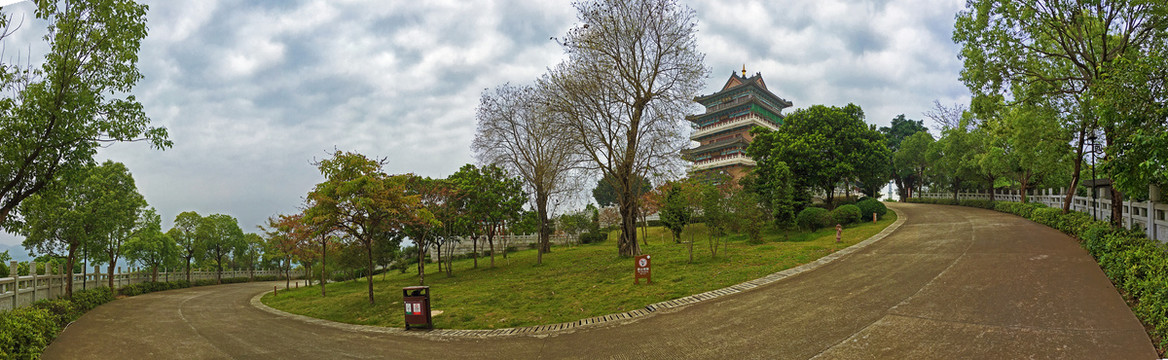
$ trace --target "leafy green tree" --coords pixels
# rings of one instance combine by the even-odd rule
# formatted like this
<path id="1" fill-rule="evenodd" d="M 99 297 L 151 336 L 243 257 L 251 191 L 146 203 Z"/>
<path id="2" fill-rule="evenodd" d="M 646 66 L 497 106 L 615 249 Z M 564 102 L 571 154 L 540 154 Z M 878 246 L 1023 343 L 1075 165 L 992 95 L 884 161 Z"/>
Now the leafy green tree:
<path id="1" fill-rule="evenodd" d="M 1146 197 L 1149 183 L 1168 188 L 1168 44 L 1162 43 L 1152 44 L 1147 51 L 1138 55 L 1121 58 L 1114 62 L 1108 72 L 1113 75 L 1100 82 L 1096 88 L 1099 92 L 1111 95 L 1101 97 L 1098 102 L 1100 117 L 1109 123 L 1129 141 L 1107 148 L 1106 161 L 1102 167 L 1112 177 L 1113 185 L 1126 194 L 1136 197 Z"/>
<path id="2" fill-rule="evenodd" d="M 1107 117 L 1094 117 L 1099 103 L 1107 103 L 1109 99 L 1129 97 L 1131 92 L 1106 92 L 1104 84 L 1117 73 L 1116 63 L 1125 57 L 1136 56 L 1168 41 L 1168 3 L 1161 1 L 1126 0 L 1105 0 L 1090 2 L 1019 2 L 988 0 L 972 0 L 957 15 L 953 39 L 962 46 L 961 58 L 965 61 L 961 79 L 974 94 L 974 111 L 984 116 L 997 112 L 992 108 L 1005 99 L 1018 104 L 1057 103 L 1056 107 L 1066 114 L 1063 126 L 1073 134 L 1074 144 L 1073 168 L 1069 188 L 1073 189 L 1078 186 L 1086 140 L 1102 128 L 1105 150 L 1109 156 L 1116 153 L 1114 147 L 1122 147 L 1131 140 L 1120 124 Z M 1118 224 L 1122 217 L 1122 194 L 1117 187 L 1112 187 L 1112 221 Z M 1074 192 L 1069 192 L 1064 200 L 1063 211 L 1069 210 Z"/>
<path id="3" fill-rule="evenodd" d="M 495 237 L 500 234 L 503 224 L 518 221 L 528 197 L 523 190 L 523 184 L 518 179 L 508 176 L 503 168 L 491 165 L 480 168 L 467 164 L 449 178 L 466 194 L 464 199 L 468 211 L 469 221 L 476 226 L 471 229 L 471 236 L 476 239 L 480 236 L 486 237 L 491 255 L 491 267 L 495 267 Z M 547 250 L 541 250 L 537 256 L 537 263 L 542 263 L 542 254 Z M 477 249 L 477 243 L 472 245 Z M 477 254 L 475 262 L 477 267 Z"/>
<path id="4" fill-rule="evenodd" d="M 978 166 L 976 160 L 975 148 L 972 143 L 973 139 L 965 126 L 949 127 L 942 131 L 942 137 L 929 145 L 926 155 L 926 160 L 930 165 L 931 177 L 944 184 L 953 192 L 953 200 L 957 201 L 959 191 L 968 187 L 967 183 L 978 176 Z"/>
<path id="5" fill-rule="evenodd" d="M 158 282 L 158 269 L 178 258 L 178 246 L 171 237 L 161 231 L 161 219 L 153 208 L 145 211 L 139 221 L 138 228 L 133 235 L 126 242 L 123 247 L 124 254 L 127 260 L 152 268 L 152 281 Z"/>
<path id="6" fill-rule="evenodd" d="M 1043 182 L 1047 177 L 1056 176 L 1065 170 L 1067 156 L 1071 153 L 1069 146 L 1070 134 L 1060 126 L 1052 110 L 1029 106 L 1020 106 L 1006 109 L 1002 116 L 988 120 L 987 125 L 996 136 L 1002 139 L 991 152 L 994 156 L 990 158 L 997 171 L 1008 175 L 1018 184 L 1022 197 L 1022 202 L 1027 202 L 1026 191 Z"/>
<path id="7" fill-rule="evenodd" d="M 759 163 L 759 177 L 762 182 L 773 177 L 766 172 L 778 162 L 786 164 L 791 172 L 798 174 L 793 185 L 800 193 L 796 200 L 806 203 L 810 202 L 809 190 L 821 190 L 826 196 L 826 202 L 832 203 L 836 186 L 844 181 L 861 180 L 869 184 L 881 184 L 887 180 L 888 172 L 887 160 L 889 153 L 884 136 L 865 123 L 862 109 L 858 105 L 850 104 L 842 108 L 819 105 L 797 110 L 786 117 L 784 125 L 775 131 L 757 127 L 752 132 L 755 137 L 747 152 Z"/>
<path id="8" fill-rule="evenodd" d="M 685 187 L 684 183 L 674 182 L 669 182 L 663 186 L 663 193 L 665 196 L 660 213 L 660 219 L 663 226 L 671 231 L 675 243 L 681 244 L 681 237 L 686 225 L 688 225 L 693 217 L 692 210 L 684 193 Z"/>
<path id="9" fill-rule="evenodd" d="M 72 273 L 79 262 L 86 260 L 90 250 L 96 251 L 102 237 L 113 223 L 115 213 L 109 210 L 118 207 L 120 192 L 109 191 L 108 180 L 104 176 L 109 172 L 100 172 L 97 164 L 89 164 L 81 168 L 59 172 L 60 179 L 46 190 L 31 196 L 18 207 L 23 219 L 22 225 L 15 230 L 26 238 L 22 246 L 43 254 L 66 254 L 66 272 Z M 72 282 L 66 282 L 66 296 L 72 296 Z"/>
<path id="10" fill-rule="evenodd" d="M 597 185 L 593 188 L 592 193 L 593 197 L 597 202 L 600 207 L 608 207 L 617 205 L 617 191 L 613 184 L 617 182 L 612 178 L 607 176 L 597 181 Z M 635 196 L 640 196 L 652 190 L 652 186 L 650 182 L 642 177 L 638 177 L 634 182 Z"/>
<path id="11" fill-rule="evenodd" d="M 734 227 L 735 218 L 733 211 L 729 206 L 728 192 L 727 185 L 718 186 L 712 183 L 704 182 L 696 184 L 700 199 L 700 208 L 708 233 L 708 244 L 712 258 L 716 258 L 718 248 L 721 241 Z"/>
<path id="12" fill-rule="evenodd" d="M 0 157 L 0 227 L 14 231 L 18 224 L 9 224 L 9 214 L 25 199 L 49 186 L 61 171 L 80 168 L 91 162 L 98 147 L 104 143 L 145 139 L 158 149 L 171 147 L 166 129 L 153 127 L 135 96 L 127 95 L 142 77 L 136 65 L 141 40 L 146 37 L 146 6 L 127 0 L 93 1 L 63 1 L 37 0 L 35 16 L 50 23 L 45 40 L 49 42 L 49 50 L 39 70 L 25 69 L 10 65 L 0 66 L 0 81 L 5 88 L 13 89 L 13 95 L 0 100 Z M 2 16 L 2 26 L 11 18 Z"/>
<path id="13" fill-rule="evenodd" d="M 107 272 L 110 288 L 114 289 L 113 281 L 117 262 L 122 256 L 122 247 L 126 241 L 138 231 L 148 225 L 140 217 L 144 215 L 151 215 L 152 211 L 144 212 L 147 203 L 137 189 L 133 177 L 124 164 L 107 161 L 91 170 L 89 177 L 96 191 L 108 197 L 109 201 L 104 203 L 101 226 L 96 233 L 92 245 L 96 253 L 102 254 L 100 262 L 108 263 Z"/>
<path id="14" fill-rule="evenodd" d="M 221 284 L 221 278 L 224 262 L 234 249 L 240 248 L 244 240 L 244 235 L 235 218 L 231 216 L 222 214 L 213 214 L 203 217 L 197 229 L 198 247 L 201 251 L 200 257 L 205 260 L 214 261 L 216 272 L 216 282 Z"/>
<path id="15" fill-rule="evenodd" d="M 198 230 L 203 221 L 203 217 L 196 212 L 192 211 L 186 211 L 177 215 L 174 221 L 172 229 L 168 232 L 175 241 L 179 248 L 179 256 L 185 260 L 186 281 L 190 283 L 191 261 L 199 256 L 201 252 Z"/>
<path id="16" fill-rule="evenodd" d="M 900 148 L 897 152 L 893 154 L 893 162 L 895 167 L 899 169 L 905 169 L 911 172 L 912 176 L 907 178 L 905 184 L 908 190 L 905 199 L 913 197 L 913 189 L 919 190 L 924 183 L 925 175 L 928 171 L 930 163 L 927 155 L 931 146 L 935 141 L 931 135 L 927 132 L 917 132 L 907 138 L 900 144 Z"/>
<path id="17" fill-rule="evenodd" d="M 342 232 L 364 249 L 365 257 L 369 304 L 374 305 L 373 280 L 373 253 L 374 241 L 387 239 L 386 234 L 401 229 L 403 224 L 418 216 L 419 211 L 426 211 L 420 208 L 419 196 L 409 194 L 407 187 L 409 176 L 403 175 L 390 176 L 381 171 L 386 160 L 372 160 L 360 154 L 336 151 L 331 158 L 320 161 L 317 165 L 326 180 L 318 184 L 308 196 L 309 206 L 305 213 L 310 222 Z"/>
<path id="18" fill-rule="evenodd" d="M 257 264 L 261 261 L 261 257 L 264 252 L 264 240 L 262 236 L 254 233 L 246 233 L 241 241 L 233 251 L 237 265 L 241 265 L 249 270 L 249 278 L 254 279 L 254 271 Z"/>
<path id="19" fill-rule="evenodd" d="M 896 153 L 900 148 L 901 143 L 910 136 L 918 132 L 927 132 L 928 130 L 923 124 L 923 120 L 916 120 L 908 119 L 902 114 L 891 120 L 889 127 L 882 127 L 878 130 L 884 134 L 887 146 L 891 153 Z M 909 169 L 901 169 L 897 167 L 890 156 L 888 160 L 892 166 L 891 175 L 897 187 L 900 199 L 908 198 L 908 189 L 906 182 L 909 177 L 915 176 L 915 173 Z"/>

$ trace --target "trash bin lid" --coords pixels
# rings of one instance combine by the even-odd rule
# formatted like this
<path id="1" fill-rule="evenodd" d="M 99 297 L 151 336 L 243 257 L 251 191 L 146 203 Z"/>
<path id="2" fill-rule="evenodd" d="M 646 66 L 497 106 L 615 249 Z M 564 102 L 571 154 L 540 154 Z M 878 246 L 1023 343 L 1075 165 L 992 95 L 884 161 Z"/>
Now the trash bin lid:
<path id="1" fill-rule="evenodd" d="M 428 286 L 410 286 L 408 287 L 404 287 L 403 290 L 412 290 L 427 289 L 430 287 Z"/>

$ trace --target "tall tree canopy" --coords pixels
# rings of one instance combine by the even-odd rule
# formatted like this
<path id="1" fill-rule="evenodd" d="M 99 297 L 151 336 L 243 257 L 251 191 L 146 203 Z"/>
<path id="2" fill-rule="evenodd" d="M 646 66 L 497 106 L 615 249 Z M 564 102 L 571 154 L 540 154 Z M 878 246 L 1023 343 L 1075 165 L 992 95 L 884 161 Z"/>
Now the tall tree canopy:
<path id="1" fill-rule="evenodd" d="M 800 175 L 795 178 L 794 186 L 801 191 L 800 201 L 810 202 L 809 190 L 818 190 L 824 193 L 826 201 L 831 204 L 837 186 L 843 182 L 860 180 L 872 184 L 881 184 L 888 179 L 890 153 L 883 135 L 865 123 L 862 109 L 858 105 L 850 104 L 842 108 L 817 105 L 795 111 L 786 117 L 783 126 L 774 131 L 757 127 L 751 131 L 756 137 L 748 148 L 748 153 L 759 162 L 759 167 L 764 168 L 781 162 L 788 166 L 791 172 Z M 759 181 L 768 181 L 768 176 L 760 176 Z M 758 170 L 765 174 L 768 170 Z"/>
<path id="2" fill-rule="evenodd" d="M 370 305 L 375 304 L 372 279 L 374 241 L 395 239 L 385 234 L 400 230 L 404 223 L 416 217 L 420 210 L 418 195 L 407 194 L 408 175 L 389 176 L 382 171 L 385 161 L 370 159 L 360 154 L 336 151 L 331 158 L 320 161 L 317 166 L 326 180 L 318 185 L 308 194 L 309 207 L 306 211 L 306 217 L 310 222 L 337 229 L 363 248 L 367 271 L 368 298 Z"/>
<path id="3" fill-rule="evenodd" d="M 962 46 L 961 57 L 964 63 L 961 79 L 974 94 L 973 110 L 986 118 L 1003 99 L 1013 104 L 1047 102 L 1064 114 L 1064 126 L 1074 134 L 1075 152 L 1070 188 L 1078 187 L 1086 139 L 1102 129 L 1107 162 L 1117 153 L 1116 148 L 1131 143 L 1133 134 L 1124 131 L 1127 118 L 1099 116 L 1100 106 L 1116 99 L 1130 97 L 1131 93 L 1107 91 L 1104 84 L 1124 69 L 1117 65 L 1122 59 L 1143 57 L 1153 48 L 1168 41 L 1168 2 L 1139 0 L 1055 1 L 1025 1 L 971 0 L 957 16 L 953 39 Z M 1122 217 L 1122 195 L 1118 187 L 1112 187 L 1112 221 L 1118 224 Z M 1068 192 L 1063 208 L 1068 210 L 1074 192 Z"/>
<path id="4" fill-rule="evenodd" d="M 9 215 L 22 200 L 43 189 L 56 179 L 58 171 L 79 168 L 90 162 L 98 147 L 104 143 L 145 139 L 158 149 L 172 146 L 165 128 L 152 127 L 138 99 L 127 94 L 142 77 L 136 65 L 141 41 L 147 35 L 146 18 L 147 6 L 130 0 L 88 1 L 60 0 L 37 0 L 36 16 L 49 22 L 48 32 L 44 37 L 50 48 L 40 69 L 34 71 L 7 64 L 0 66 L 2 87 L 12 90 L 13 95 L 0 99 L 0 152 L 0 227 L 13 230 L 16 224 L 9 224 Z M 4 15 L 0 20 L 7 24 L 10 16 Z"/>
<path id="5" fill-rule="evenodd" d="M 889 127 L 882 127 L 878 130 L 884 134 L 889 151 L 893 154 L 897 152 L 900 148 L 900 144 L 908 137 L 918 132 L 927 132 L 928 130 L 923 124 L 923 120 L 916 120 L 908 119 L 902 114 L 891 120 Z M 910 169 L 903 169 L 897 167 L 890 157 L 888 161 L 892 164 L 891 173 L 892 178 L 896 185 L 899 197 L 903 199 L 908 197 L 906 184 L 914 174 Z M 937 115 L 938 119 L 947 119 L 948 115 Z M 936 107 L 942 107 L 938 101 Z"/>
<path id="6" fill-rule="evenodd" d="M 136 231 L 126 242 L 123 250 L 127 260 L 149 267 L 152 271 L 152 281 L 158 282 L 158 269 L 178 258 L 178 246 L 171 237 L 161 231 L 161 219 L 155 210 L 152 208 L 143 213 Z"/>
<path id="7" fill-rule="evenodd" d="M 199 257 L 216 262 L 216 283 L 222 283 L 221 279 L 224 262 L 234 249 L 239 248 L 244 239 L 244 234 L 238 224 L 237 219 L 229 215 L 221 214 L 213 214 L 202 218 L 197 230 L 198 248 L 201 252 Z"/>
<path id="8" fill-rule="evenodd" d="M 708 71 L 703 65 L 704 55 L 697 51 L 695 12 L 674 0 L 594 0 L 575 3 L 580 24 L 570 30 L 562 41 L 568 60 L 554 68 L 539 84 L 550 93 L 551 109 L 562 123 L 559 127 L 594 168 L 604 175 L 615 179 L 622 230 L 617 245 L 620 256 L 632 256 L 639 253 L 635 230 L 637 213 L 636 178 L 654 176 L 678 163 L 677 151 L 689 145 L 679 120 L 689 113 L 693 97 L 702 86 Z"/>

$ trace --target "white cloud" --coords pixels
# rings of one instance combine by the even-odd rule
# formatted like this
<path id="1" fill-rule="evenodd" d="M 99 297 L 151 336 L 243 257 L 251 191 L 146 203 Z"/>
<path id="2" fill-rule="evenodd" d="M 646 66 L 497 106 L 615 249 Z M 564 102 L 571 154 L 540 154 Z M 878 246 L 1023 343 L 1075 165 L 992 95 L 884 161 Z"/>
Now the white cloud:
<path id="1" fill-rule="evenodd" d="M 120 144 L 101 150 L 99 156 L 127 163 L 148 201 L 159 210 L 167 225 L 179 211 L 233 214 L 248 232 L 270 215 L 293 211 L 320 176 L 310 162 L 324 157 L 335 148 L 389 158 L 388 171 L 442 177 L 473 160 L 469 148 L 475 129 L 474 114 L 482 90 L 507 82 L 528 83 L 563 59 L 562 50 L 549 37 L 561 37 L 576 21 L 570 1 L 326 1 L 185 1 L 149 0 L 149 36 L 142 45 L 139 64 L 145 77 L 134 91 L 155 123 L 168 128 L 176 147 L 160 153 L 141 143 Z M 872 2 L 803 0 L 785 1 L 710 1 L 687 1 L 696 10 L 699 23 L 698 44 L 713 72 L 702 93 L 717 91 L 731 71 L 761 72 L 774 92 L 795 102 L 795 106 L 859 104 L 866 110 L 869 122 L 884 125 L 898 113 L 919 119 L 935 97 L 945 102 L 968 101 L 964 87 L 956 80 L 961 66 L 949 33 L 961 0 L 896 0 Z M 8 41 L 9 48 L 44 53 L 42 24 L 28 27 Z M 4 10 L 32 7 L 25 2 Z M 0 244 L 19 240 L 0 236 Z"/>

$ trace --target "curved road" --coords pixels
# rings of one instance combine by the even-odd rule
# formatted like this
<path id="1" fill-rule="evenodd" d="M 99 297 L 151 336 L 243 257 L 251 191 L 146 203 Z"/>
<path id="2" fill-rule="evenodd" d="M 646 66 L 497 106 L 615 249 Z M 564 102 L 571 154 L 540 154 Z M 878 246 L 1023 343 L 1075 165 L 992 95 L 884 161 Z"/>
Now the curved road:
<path id="1" fill-rule="evenodd" d="M 485 338 L 420 336 L 345 330 L 272 314 L 251 306 L 250 298 L 272 287 L 272 283 L 239 284 L 168 291 L 123 299 L 98 307 L 68 327 L 43 355 L 44 359 L 363 359 L 386 358 L 618 358 L 627 359 L 696 358 L 773 359 L 952 358 L 1153 359 L 1157 356 L 1145 331 L 1093 260 L 1069 236 L 1012 215 L 979 209 L 932 205 L 894 204 L 908 220 L 887 238 L 821 267 L 752 290 L 640 318 L 541 336 L 516 336 Z"/>

